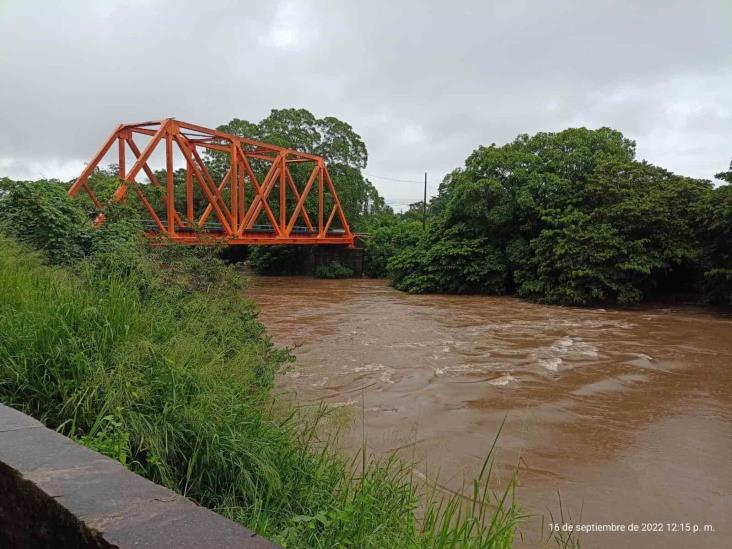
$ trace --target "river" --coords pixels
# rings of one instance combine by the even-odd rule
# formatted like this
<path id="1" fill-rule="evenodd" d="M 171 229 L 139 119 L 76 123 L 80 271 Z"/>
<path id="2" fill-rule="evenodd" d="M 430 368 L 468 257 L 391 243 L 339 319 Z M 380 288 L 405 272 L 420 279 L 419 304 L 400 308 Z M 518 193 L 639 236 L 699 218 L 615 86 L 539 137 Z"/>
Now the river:
<path id="1" fill-rule="evenodd" d="M 364 438 L 370 451 L 382 454 L 398 450 L 448 489 L 457 489 L 478 470 L 501 423 L 505 421 L 498 445 L 499 476 L 520 467 L 519 503 L 533 516 L 525 520 L 517 546 L 536 547 L 547 534 L 550 512 L 558 522 L 560 493 L 566 523 L 630 525 L 657 530 L 659 522 L 663 531 L 581 533 L 582 547 L 732 548 L 732 314 L 699 308 L 650 306 L 626 309 L 576 308 L 545 306 L 507 297 L 471 296 L 412 296 L 394 290 L 383 280 L 356 279 L 331 281 L 299 277 L 254 277 L 247 294 L 260 305 L 261 318 L 278 344 L 292 346 L 298 362 L 277 382 L 281 390 L 293 392 L 302 404 L 324 401 L 351 411 L 352 421 L 341 439 L 345 451 L 357 451 Z"/>

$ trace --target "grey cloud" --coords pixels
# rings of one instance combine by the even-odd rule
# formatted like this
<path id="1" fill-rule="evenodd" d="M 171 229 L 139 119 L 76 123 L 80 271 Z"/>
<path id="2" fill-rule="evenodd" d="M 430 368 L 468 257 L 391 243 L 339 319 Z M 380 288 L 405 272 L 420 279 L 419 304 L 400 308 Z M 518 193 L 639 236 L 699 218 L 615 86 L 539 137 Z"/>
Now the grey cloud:
<path id="1" fill-rule="evenodd" d="M 52 2 L 6 0 L 0 6 L 0 175 L 73 177 L 118 122 L 172 116 L 212 126 L 236 117 L 258 120 L 272 108 L 302 106 L 320 116 L 333 115 L 350 122 L 366 141 L 371 158 L 366 173 L 404 179 L 421 179 L 424 170 L 430 172 L 431 190 L 479 144 L 504 143 L 520 133 L 561 129 L 570 125 L 613 126 L 638 141 L 639 156 L 685 175 L 709 178 L 728 164 L 732 151 L 732 34 L 732 5 L 728 0 L 687 2 L 643 1 L 368 2 L 302 1 L 297 2 L 175 1 Z M 420 185 L 373 179 L 390 201 L 405 202 L 421 198 Z"/>

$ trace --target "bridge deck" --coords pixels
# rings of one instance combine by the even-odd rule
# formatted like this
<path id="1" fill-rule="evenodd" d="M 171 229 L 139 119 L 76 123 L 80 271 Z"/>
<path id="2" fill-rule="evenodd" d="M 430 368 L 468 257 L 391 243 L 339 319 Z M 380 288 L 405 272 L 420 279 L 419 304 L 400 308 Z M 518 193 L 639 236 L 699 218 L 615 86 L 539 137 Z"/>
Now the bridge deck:
<path id="1" fill-rule="evenodd" d="M 213 222 L 206 223 L 202 228 L 198 229 L 190 227 L 178 227 L 174 235 L 161 231 L 155 223 L 149 220 L 141 220 L 141 224 L 146 235 L 152 238 L 163 236 L 167 239 L 177 243 L 190 244 L 202 244 L 220 242 L 230 245 L 271 245 L 284 244 L 339 245 L 353 247 L 354 243 L 354 237 L 348 235 L 342 230 L 330 230 L 324 237 L 304 226 L 294 226 L 288 236 L 278 235 L 274 227 L 267 225 L 255 225 L 250 229 L 244 231 L 241 237 L 228 236 L 220 224 Z"/>

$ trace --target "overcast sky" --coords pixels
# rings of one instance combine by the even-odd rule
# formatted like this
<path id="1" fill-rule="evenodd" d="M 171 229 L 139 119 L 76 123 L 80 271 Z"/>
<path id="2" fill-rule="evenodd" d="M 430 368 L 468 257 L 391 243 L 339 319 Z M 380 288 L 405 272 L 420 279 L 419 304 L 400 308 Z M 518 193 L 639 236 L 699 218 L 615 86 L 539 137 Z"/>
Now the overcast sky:
<path id="1" fill-rule="evenodd" d="M 364 139 L 370 153 L 366 173 L 394 206 L 421 199 L 421 185 L 378 178 L 421 180 L 427 170 L 432 193 L 445 173 L 459 166 L 477 145 L 510 142 L 517 134 L 559 130 L 571 126 L 612 126 L 638 142 L 638 156 L 681 174 L 710 179 L 729 165 L 732 154 L 732 0 L 534 1 L 308 1 L 186 0 L 88 1 L 0 0 L 0 176 L 73 178 L 118 123 L 172 117 L 212 127 L 236 117 L 257 122 L 273 108 L 304 107 L 319 117 L 332 115 L 349 122 Z"/>

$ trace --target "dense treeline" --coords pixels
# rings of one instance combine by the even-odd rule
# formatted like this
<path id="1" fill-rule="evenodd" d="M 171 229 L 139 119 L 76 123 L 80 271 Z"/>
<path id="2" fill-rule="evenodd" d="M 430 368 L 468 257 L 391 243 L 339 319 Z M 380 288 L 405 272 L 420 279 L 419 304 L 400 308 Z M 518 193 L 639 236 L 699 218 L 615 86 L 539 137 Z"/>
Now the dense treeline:
<path id="1" fill-rule="evenodd" d="M 713 187 L 711 182 L 684 177 L 635 159 L 635 143 L 616 130 L 575 128 L 556 133 L 524 134 L 505 146 L 480 147 L 467 158 L 465 166 L 450 173 L 440 186 L 439 193 L 429 204 L 429 220 L 423 233 L 412 220 L 382 221 L 372 230 L 370 275 L 388 275 L 396 288 L 417 293 L 430 292 L 512 294 L 547 302 L 568 304 L 633 303 L 652 297 L 702 292 L 709 301 L 732 303 L 732 256 L 730 252 L 732 224 L 732 186 Z M 716 176 L 729 180 L 731 171 Z"/>
<path id="2" fill-rule="evenodd" d="M 613 129 L 572 128 L 561 132 L 523 135 L 503 146 L 480 147 L 467 158 L 464 167 L 449 173 L 428 205 L 428 224 L 422 228 L 420 203 L 401 214 L 394 214 L 361 172 L 368 158 L 366 146 L 349 125 L 332 117 L 318 119 L 304 109 L 276 110 L 257 124 L 235 119 L 218 129 L 317 153 L 328 160 L 346 214 L 353 229 L 370 233 L 364 269 L 368 276 L 389 276 L 397 289 L 418 293 L 431 292 L 509 294 L 552 303 L 572 304 L 629 303 L 672 295 L 697 295 L 710 302 L 732 303 L 731 198 L 730 184 L 715 188 L 710 182 L 681 176 L 635 159 L 635 143 Z M 297 271 L 298 250 L 283 248 L 253 248 L 250 260 L 257 273 L 290 274 Z M 729 181 L 732 168 L 716 177 Z"/>
<path id="3" fill-rule="evenodd" d="M 106 223 L 94 230 L 84 201 L 67 198 L 67 185 L 54 181 L 16 182 L 0 178 L 0 401 L 39 418 L 48 426 L 123 463 L 127 467 L 249 527 L 288 548 L 335 547 L 383 548 L 458 547 L 509 548 L 521 515 L 514 502 L 512 481 L 496 494 L 487 489 L 491 465 L 474 484 L 475 505 L 463 505 L 462 495 L 448 498 L 423 487 L 412 475 L 412 466 L 395 458 L 371 459 L 363 454 L 357 464 L 336 454 L 330 441 L 321 439 L 315 418 L 272 395 L 273 378 L 292 357 L 272 345 L 252 302 L 244 297 L 246 279 L 232 266 L 223 264 L 215 247 L 150 246 L 140 233 L 135 202 L 108 208 Z M 104 181 L 112 175 L 100 172 L 94 175 Z"/>

